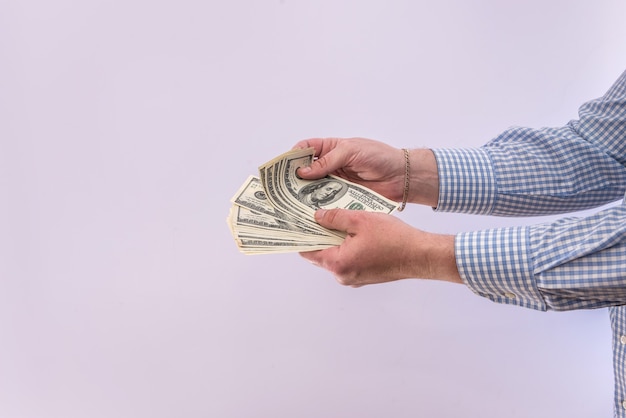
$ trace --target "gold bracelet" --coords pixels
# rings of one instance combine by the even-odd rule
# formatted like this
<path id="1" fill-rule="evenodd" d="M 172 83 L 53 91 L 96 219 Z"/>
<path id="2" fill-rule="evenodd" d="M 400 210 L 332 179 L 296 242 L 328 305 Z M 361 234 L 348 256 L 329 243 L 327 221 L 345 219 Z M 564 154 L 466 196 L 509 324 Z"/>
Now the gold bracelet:
<path id="1" fill-rule="evenodd" d="M 404 155 L 405 159 L 405 174 L 404 185 L 403 196 L 402 201 L 400 206 L 397 210 L 401 212 L 405 207 L 408 199 L 410 180 L 410 166 L 409 149 L 403 148 Z"/>

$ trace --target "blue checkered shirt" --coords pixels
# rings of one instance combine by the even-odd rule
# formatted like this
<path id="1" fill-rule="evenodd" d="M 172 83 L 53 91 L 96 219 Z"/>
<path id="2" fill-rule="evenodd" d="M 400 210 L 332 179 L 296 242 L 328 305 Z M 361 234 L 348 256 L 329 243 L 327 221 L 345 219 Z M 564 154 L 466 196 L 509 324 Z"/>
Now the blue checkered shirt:
<path id="1" fill-rule="evenodd" d="M 613 333 L 613 349 L 615 384 L 615 417 L 626 417 L 626 106 L 626 71 L 603 97 L 584 103 L 579 110 L 579 119 L 570 121 L 565 127 L 533 129 L 520 127 L 510 128 L 480 148 L 468 149 L 434 149 L 440 175 L 440 194 L 437 210 L 500 216 L 529 216 L 571 213 L 558 220 L 534 225 L 491 229 L 457 234 L 455 241 L 456 260 L 461 277 L 473 292 L 496 302 L 516 305 L 539 310 L 564 310 L 608 307 Z M 574 216 L 575 212 L 605 206 L 590 216 Z M 620 200 L 621 204 L 607 205 Z"/>

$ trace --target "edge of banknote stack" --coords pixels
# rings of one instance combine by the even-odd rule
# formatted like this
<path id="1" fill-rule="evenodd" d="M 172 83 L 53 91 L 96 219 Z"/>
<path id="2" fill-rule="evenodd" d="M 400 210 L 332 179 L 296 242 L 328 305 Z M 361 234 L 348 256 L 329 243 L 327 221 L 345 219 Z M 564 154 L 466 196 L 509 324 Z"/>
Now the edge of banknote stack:
<path id="1" fill-rule="evenodd" d="M 339 208 L 385 213 L 390 214 L 398 208 L 398 204 L 367 188 L 336 176 L 330 175 L 318 180 L 304 180 L 295 175 L 298 168 L 310 165 L 314 158 L 314 148 L 290 150 L 260 166 L 258 176 L 250 175 L 231 199 L 232 204 L 227 220 L 231 232 L 239 250 L 246 255 L 312 251 L 324 249 L 341 244 L 345 238 L 345 233 L 321 227 L 314 219 L 314 212 L 320 208 L 328 209 Z"/>

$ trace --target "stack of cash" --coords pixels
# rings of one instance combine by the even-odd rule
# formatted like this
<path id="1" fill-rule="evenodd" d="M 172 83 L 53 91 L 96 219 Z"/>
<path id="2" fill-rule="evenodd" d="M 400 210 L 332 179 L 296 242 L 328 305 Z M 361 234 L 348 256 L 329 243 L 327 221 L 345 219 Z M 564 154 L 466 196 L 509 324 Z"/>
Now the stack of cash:
<path id="1" fill-rule="evenodd" d="M 259 176 L 250 175 L 231 200 L 232 204 L 227 221 L 238 248 L 243 254 L 259 254 L 312 251 L 340 245 L 346 237 L 344 233 L 322 227 L 314 221 L 315 210 L 322 208 L 326 209 L 339 208 L 376 212 L 391 213 L 398 207 L 397 203 L 386 198 L 367 188 L 332 175 L 316 180 L 305 180 L 296 176 L 296 169 L 311 164 L 314 158 L 314 148 L 291 150 L 275 158 L 259 167 Z"/>

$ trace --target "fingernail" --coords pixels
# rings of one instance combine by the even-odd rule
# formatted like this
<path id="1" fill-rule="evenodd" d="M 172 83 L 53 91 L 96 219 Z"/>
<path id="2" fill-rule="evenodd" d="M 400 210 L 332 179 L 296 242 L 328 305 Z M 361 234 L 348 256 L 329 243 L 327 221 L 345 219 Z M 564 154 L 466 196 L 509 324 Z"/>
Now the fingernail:
<path id="1" fill-rule="evenodd" d="M 327 211 L 328 210 L 322 209 L 318 209 L 315 213 L 315 219 L 318 221 L 322 220 L 324 217 Z"/>
<path id="2" fill-rule="evenodd" d="M 303 173 L 304 174 L 305 174 L 311 171 L 311 168 L 308 166 L 304 166 L 299 168 L 299 172 Z"/>

